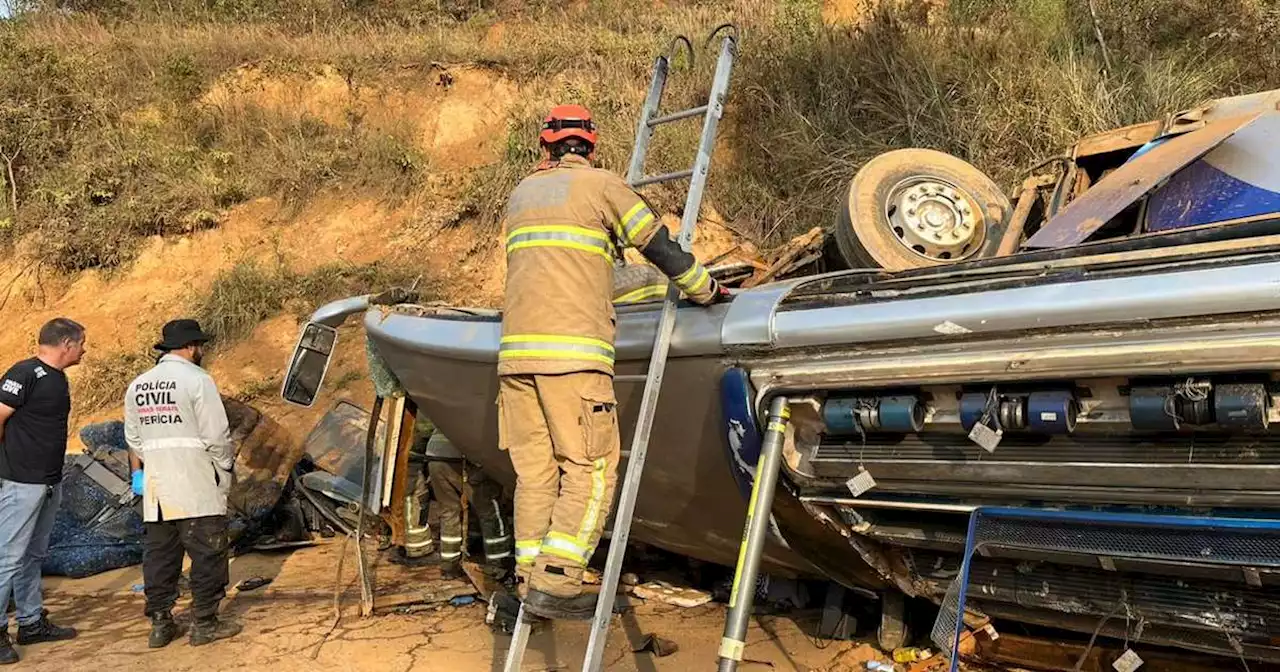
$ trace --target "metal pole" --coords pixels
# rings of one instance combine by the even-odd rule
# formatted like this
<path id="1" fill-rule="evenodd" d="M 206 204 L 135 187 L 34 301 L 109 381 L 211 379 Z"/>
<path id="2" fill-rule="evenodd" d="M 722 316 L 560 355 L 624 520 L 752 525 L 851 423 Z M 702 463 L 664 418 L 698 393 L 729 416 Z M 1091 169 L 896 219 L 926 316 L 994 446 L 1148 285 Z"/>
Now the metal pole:
<path id="1" fill-rule="evenodd" d="M 645 462 L 675 322 L 680 291 L 674 282 L 669 284 L 656 335 L 625 476 L 621 489 L 605 567 L 582 670 L 586 672 L 599 672 L 602 668 L 609 627 Z M 686 203 L 679 240 L 683 249 L 690 252 L 703 191 L 707 180 L 718 121 L 722 113 L 731 70 L 734 51 L 734 39 L 725 37 L 712 88 L 690 190 Z M 647 105 L 640 132 L 645 132 L 649 111 Z"/>
<path id="2" fill-rule="evenodd" d="M 635 141 L 627 175 L 627 182 L 634 187 L 644 176 L 644 167 L 650 140 L 655 129 L 648 121 L 659 111 L 669 70 L 668 58 L 662 54 L 655 61 L 651 83 L 639 121 Z"/>
<path id="3" fill-rule="evenodd" d="M 968 579 L 971 568 L 972 557 L 975 551 L 976 537 L 980 517 L 984 511 L 980 506 L 971 512 L 966 538 L 966 543 L 960 573 L 957 579 L 960 583 L 958 591 L 956 622 L 952 644 L 949 672 L 959 672 L 959 653 L 960 643 L 964 629 L 964 623 L 965 605 L 967 597 Z"/>
<path id="4" fill-rule="evenodd" d="M 503 668 L 504 672 L 519 672 L 523 663 L 523 659 L 531 629 L 531 625 L 526 619 L 524 607 L 522 603 L 518 613 L 511 640 Z"/>
<path id="5" fill-rule="evenodd" d="M 758 463 L 732 588 L 726 623 L 719 650 L 719 672 L 734 672 L 743 658 L 748 624 L 753 605 L 756 582 L 769 526 L 770 513 L 778 477 L 782 450 L 790 412 L 787 397 L 776 397 L 771 403 L 766 429 L 762 442 L 761 459 Z"/>
<path id="6" fill-rule="evenodd" d="M 362 487 L 356 533 L 357 549 L 357 557 L 361 587 L 361 616 L 372 616 L 374 605 L 374 595 L 364 551 L 364 530 L 366 517 L 370 514 L 368 506 L 373 473 L 372 465 L 374 458 L 378 425 L 383 407 L 383 398 L 375 395 L 367 431 L 362 479 Z"/>
<path id="7" fill-rule="evenodd" d="M 691 252 L 694 232 L 698 221 L 703 193 L 708 179 L 717 132 L 718 123 L 723 114 L 736 52 L 736 40 L 728 36 L 723 39 L 714 75 L 701 137 L 682 220 L 682 224 L 677 243 L 687 252 Z"/>

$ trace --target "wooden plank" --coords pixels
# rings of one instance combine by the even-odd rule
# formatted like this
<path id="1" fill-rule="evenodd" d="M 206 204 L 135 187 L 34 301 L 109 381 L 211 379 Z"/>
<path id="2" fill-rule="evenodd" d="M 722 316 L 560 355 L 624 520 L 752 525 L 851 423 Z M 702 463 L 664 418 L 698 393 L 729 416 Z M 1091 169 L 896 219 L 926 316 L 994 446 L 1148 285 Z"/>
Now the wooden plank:
<path id="1" fill-rule="evenodd" d="M 415 433 L 417 408 L 415 403 L 410 399 L 406 399 L 402 411 L 399 434 L 394 457 L 395 467 L 391 491 L 391 497 L 388 507 L 383 509 L 382 516 L 391 529 L 391 540 L 393 545 L 403 546 L 405 542 L 406 526 L 404 497 L 407 485 L 409 452 L 413 442 Z"/>
<path id="2" fill-rule="evenodd" d="M 755 274 L 743 284 L 743 288 L 750 288 L 770 281 L 776 277 L 805 263 L 810 263 L 820 257 L 822 244 L 825 236 L 825 231 L 820 227 L 814 227 L 809 231 L 793 238 L 785 244 L 777 254 L 774 261 L 763 271 Z"/>

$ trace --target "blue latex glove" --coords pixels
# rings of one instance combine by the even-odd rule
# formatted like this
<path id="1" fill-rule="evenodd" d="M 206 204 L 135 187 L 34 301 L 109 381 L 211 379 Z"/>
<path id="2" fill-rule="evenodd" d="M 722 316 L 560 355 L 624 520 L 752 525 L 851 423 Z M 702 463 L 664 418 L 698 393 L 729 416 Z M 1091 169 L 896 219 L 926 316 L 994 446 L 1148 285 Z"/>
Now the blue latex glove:
<path id="1" fill-rule="evenodd" d="M 138 470 L 133 472 L 132 473 L 132 489 L 134 493 L 140 496 L 143 495 L 144 481 L 144 474 L 143 470 Z"/>

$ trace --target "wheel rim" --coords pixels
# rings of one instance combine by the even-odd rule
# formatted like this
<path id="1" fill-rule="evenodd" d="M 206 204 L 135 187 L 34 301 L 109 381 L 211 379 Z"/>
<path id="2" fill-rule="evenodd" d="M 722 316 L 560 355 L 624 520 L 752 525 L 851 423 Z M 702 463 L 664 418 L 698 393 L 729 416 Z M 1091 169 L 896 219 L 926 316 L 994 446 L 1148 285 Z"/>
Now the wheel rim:
<path id="1" fill-rule="evenodd" d="M 901 245 L 918 256 L 937 262 L 948 262 L 968 257 L 980 248 L 985 232 L 985 219 L 976 199 L 965 190 L 945 180 L 931 176 L 918 176 L 904 180 L 893 187 L 885 204 L 885 215 L 892 233 Z"/>

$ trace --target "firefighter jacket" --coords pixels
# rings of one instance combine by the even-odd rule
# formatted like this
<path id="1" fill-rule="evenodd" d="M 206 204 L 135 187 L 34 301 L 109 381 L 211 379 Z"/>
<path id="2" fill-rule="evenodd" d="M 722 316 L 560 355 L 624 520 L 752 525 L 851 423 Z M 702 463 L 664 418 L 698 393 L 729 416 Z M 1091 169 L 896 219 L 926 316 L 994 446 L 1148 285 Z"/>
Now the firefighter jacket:
<path id="1" fill-rule="evenodd" d="M 546 162 L 512 191 L 504 217 L 507 264 L 503 325 L 498 368 L 499 375 L 552 374 L 586 371 L 613 374 L 616 314 L 612 303 L 614 265 L 625 245 L 634 246 L 696 303 L 709 304 L 720 290 L 705 268 L 674 242 L 649 205 L 617 175 L 592 167 L 585 158 L 567 154 L 557 162 Z"/>
<path id="2" fill-rule="evenodd" d="M 167 521 L 227 514 L 227 498 L 232 482 L 234 451 L 224 406 L 213 379 L 199 366 L 178 356 L 167 354 L 162 356 L 156 366 L 133 381 L 128 388 L 125 399 L 125 438 L 130 449 L 142 460 L 144 476 L 143 514 L 145 522 Z"/>

